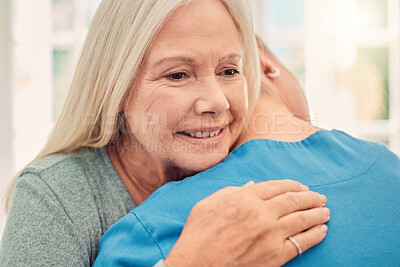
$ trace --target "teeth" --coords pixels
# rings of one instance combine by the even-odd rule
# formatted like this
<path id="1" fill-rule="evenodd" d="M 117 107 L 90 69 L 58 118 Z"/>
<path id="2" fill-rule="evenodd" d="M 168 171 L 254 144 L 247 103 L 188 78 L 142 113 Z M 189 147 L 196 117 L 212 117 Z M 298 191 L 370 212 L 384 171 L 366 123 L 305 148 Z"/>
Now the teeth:
<path id="1" fill-rule="evenodd" d="M 213 137 L 217 135 L 221 132 L 221 129 L 218 130 L 210 132 L 202 131 L 204 132 L 198 131 L 200 132 L 187 132 L 191 137 L 200 138 Z"/>

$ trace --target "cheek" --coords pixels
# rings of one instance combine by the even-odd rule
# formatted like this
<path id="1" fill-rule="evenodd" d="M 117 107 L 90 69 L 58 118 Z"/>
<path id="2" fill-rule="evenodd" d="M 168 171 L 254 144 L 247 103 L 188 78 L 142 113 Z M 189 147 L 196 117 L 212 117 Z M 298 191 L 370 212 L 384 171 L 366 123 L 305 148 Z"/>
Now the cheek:
<path id="1" fill-rule="evenodd" d="M 156 95 L 156 99 L 153 103 L 152 107 L 149 108 L 147 112 L 150 113 L 156 113 L 160 117 L 159 122 L 159 126 L 163 132 L 164 135 L 170 135 L 175 131 L 188 115 L 191 111 L 193 107 L 193 100 L 189 93 L 181 92 L 174 92 L 166 93 L 165 92 Z"/>
<path id="2" fill-rule="evenodd" d="M 230 110 L 233 121 L 230 127 L 231 136 L 230 139 L 230 145 L 234 144 L 242 131 L 247 113 L 248 107 L 248 99 L 247 84 L 244 78 L 233 87 L 232 85 L 231 90 L 227 97 L 230 105 Z"/>
<path id="3" fill-rule="evenodd" d="M 158 136 L 163 136 L 171 134 L 174 129 L 176 129 L 180 122 L 192 108 L 192 104 L 193 100 L 191 99 L 190 95 L 175 88 L 169 88 L 155 85 L 153 86 L 144 86 L 140 88 L 135 96 L 134 103 L 130 109 L 130 113 L 135 114 L 137 118 L 135 124 L 135 125 L 140 124 L 138 128 Z"/>
<path id="4" fill-rule="evenodd" d="M 231 112 L 235 119 L 241 120 L 242 119 L 246 116 L 247 112 L 248 103 L 247 84 L 245 79 L 243 78 L 236 83 L 228 90 L 230 91 L 227 95 L 227 99 L 230 105 Z"/>

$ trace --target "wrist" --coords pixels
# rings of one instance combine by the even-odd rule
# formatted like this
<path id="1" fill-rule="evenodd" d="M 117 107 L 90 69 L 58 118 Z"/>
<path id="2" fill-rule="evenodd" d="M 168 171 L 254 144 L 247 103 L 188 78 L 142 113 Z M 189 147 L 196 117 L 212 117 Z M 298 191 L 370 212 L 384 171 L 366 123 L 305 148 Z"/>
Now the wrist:
<path id="1" fill-rule="evenodd" d="M 187 266 L 188 265 L 184 265 L 182 261 L 179 260 L 179 257 L 178 259 L 174 259 L 174 257 L 172 257 L 168 256 L 164 261 L 165 266 L 168 267 Z"/>
<path id="2" fill-rule="evenodd" d="M 197 264 L 196 263 L 192 261 L 193 262 L 188 261 L 188 257 L 190 260 L 190 256 L 188 256 L 188 254 L 183 255 L 181 254 L 177 254 L 173 252 L 172 252 L 165 258 L 164 263 L 166 266 L 167 267 L 176 267 L 197 266 Z"/>

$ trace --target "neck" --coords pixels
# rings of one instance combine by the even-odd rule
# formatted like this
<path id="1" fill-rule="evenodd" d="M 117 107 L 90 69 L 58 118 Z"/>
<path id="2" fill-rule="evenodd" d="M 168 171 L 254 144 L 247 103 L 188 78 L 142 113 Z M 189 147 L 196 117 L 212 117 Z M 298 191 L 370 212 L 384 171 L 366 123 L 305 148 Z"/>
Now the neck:
<path id="1" fill-rule="evenodd" d="M 297 142 L 306 138 L 320 129 L 320 128 L 313 126 L 310 122 L 302 120 L 293 115 L 282 101 L 269 95 L 261 94 L 251 118 L 238 145 L 242 144 L 247 141 L 254 139 L 266 139 L 287 142 Z"/>
<path id="2" fill-rule="evenodd" d="M 154 159 L 149 152 L 144 149 L 134 149 L 139 146 L 131 146 L 127 149 L 123 144 L 120 144 L 116 147 L 108 147 L 107 152 L 111 162 L 127 189 L 129 193 L 137 205 L 141 204 L 149 196 L 160 187 L 168 182 L 190 175 L 177 168 L 167 168 L 158 161 Z"/>

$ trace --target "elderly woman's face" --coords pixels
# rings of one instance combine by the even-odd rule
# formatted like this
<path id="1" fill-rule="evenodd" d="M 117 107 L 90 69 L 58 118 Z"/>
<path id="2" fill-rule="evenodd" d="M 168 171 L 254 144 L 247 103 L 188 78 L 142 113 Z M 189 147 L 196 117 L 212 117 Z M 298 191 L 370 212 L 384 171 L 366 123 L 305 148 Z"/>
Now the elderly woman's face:
<path id="1" fill-rule="evenodd" d="M 138 141 L 158 160 L 166 167 L 171 166 L 192 171 L 201 171 L 218 163 L 229 153 L 229 149 L 240 133 L 247 110 L 247 88 L 242 66 L 242 51 L 238 33 L 232 18 L 220 0 L 195 0 L 188 5 L 179 8 L 167 22 L 157 37 L 146 58 L 143 69 L 126 109 L 128 125 Z"/>

